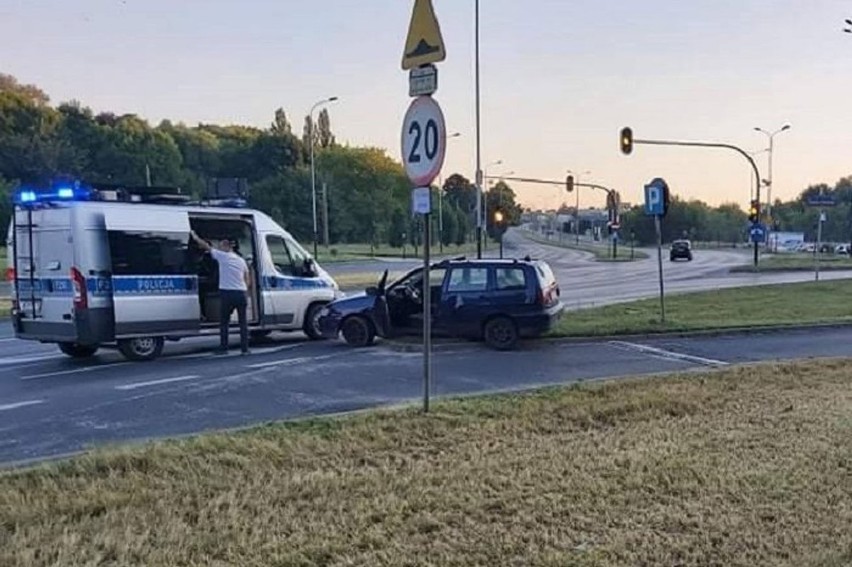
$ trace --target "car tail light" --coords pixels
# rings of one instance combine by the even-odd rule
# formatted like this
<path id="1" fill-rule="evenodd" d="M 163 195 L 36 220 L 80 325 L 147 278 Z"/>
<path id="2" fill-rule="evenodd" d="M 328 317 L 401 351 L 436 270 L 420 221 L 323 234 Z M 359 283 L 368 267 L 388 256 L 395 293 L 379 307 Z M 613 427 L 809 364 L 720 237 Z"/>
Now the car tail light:
<path id="1" fill-rule="evenodd" d="M 5 272 L 5 277 L 6 281 L 11 282 L 15 280 L 15 275 L 16 273 L 14 268 L 12 267 L 8 267 Z"/>
<path id="2" fill-rule="evenodd" d="M 75 310 L 82 310 L 87 308 L 88 301 L 86 287 L 86 281 L 83 275 L 76 267 L 72 267 L 70 273 L 73 289 L 73 304 Z"/>

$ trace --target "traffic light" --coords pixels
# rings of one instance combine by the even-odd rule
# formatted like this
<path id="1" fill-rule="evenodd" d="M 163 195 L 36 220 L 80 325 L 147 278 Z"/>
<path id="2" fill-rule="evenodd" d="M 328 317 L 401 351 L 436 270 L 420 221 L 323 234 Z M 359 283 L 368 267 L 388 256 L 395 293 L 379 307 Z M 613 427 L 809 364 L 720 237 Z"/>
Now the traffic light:
<path id="1" fill-rule="evenodd" d="M 566 191 L 570 193 L 571 192 L 573 192 L 574 188 L 574 179 L 573 175 L 568 175 L 566 178 Z"/>
<path id="2" fill-rule="evenodd" d="M 752 200 L 748 212 L 748 220 L 753 223 L 757 223 L 760 218 L 760 204 L 758 200 Z"/>
<path id="3" fill-rule="evenodd" d="M 508 219 L 506 213 L 502 209 L 498 209 L 494 211 L 492 219 L 493 220 L 492 225 L 496 233 L 501 234 L 507 230 L 508 226 Z"/>
<path id="4" fill-rule="evenodd" d="M 626 127 L 621 130 L 620 139 L 620 148 L 622 152 L 627 155 L 631 154 L 633 149 L 633 137 L 632 128 Z"/>

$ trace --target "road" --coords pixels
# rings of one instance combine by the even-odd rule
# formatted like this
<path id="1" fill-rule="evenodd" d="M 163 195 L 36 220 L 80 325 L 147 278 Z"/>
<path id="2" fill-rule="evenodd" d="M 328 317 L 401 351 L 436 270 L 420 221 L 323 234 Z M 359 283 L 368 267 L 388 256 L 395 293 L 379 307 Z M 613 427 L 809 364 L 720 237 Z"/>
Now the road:
<path id="1" fill-rule="evenodd" d="M 644 250 L 650 257 L 632 262 L 597 262 L 590 253 L 533 242 L 525 237 L 521 230 L 512 230 L 506 234 L 506 255 L 518 257 L 528 254 L 532 257 L 544 260 L 552 267 L 562 290 L 562 298 L 570 310 L 658 296 L 659 291 L 658 263 L 655 249 Z M 666 249 L 663 253 L 663 268 L 666 293 L 674 293 L 770 284 L 814 281 L 813 272 L 763 273 L 729 273 L 730 268 L 751 262 L 751 252 L 745 249 L 733 250 L 694 250 L 694 261 L 669 262 Z M 820 273 L 821 280 L 845 279 L 852 278 L 852 271 L 834 271 Z M 623 247 L 620 252 L 630 254 Z"/>
<path id="2" fill-rule="evenodd" d="M 15 340 L 7 323 L 0 322 L 0 463 L 31 461 L 80 451 L 93 445 L 180 435 L 257 424 L 265 421 L 334 413 L 417 400 L 421 395 L 421 356 L 380 347 L 355 351 L 338 342 L 310 342 L 298 335 L 279 335 L 255 347 L 252 356 L 214 357 L 211 352 L 216 339 L 202 338 L 168 344 L 164 358 L 150 363 L 128 363 L 115 351 L 103 350 L 90 362 L 71 361 L 53 346 Z M 435 355 L 435 395 L 475 394 L 622 376 L 692 369 L 785 358 L 852 355 L 852 328 L 673 340 L 668 338 L 623 342 L 532 343 L 517 352 L 497 353 L 472 345 Z M 595 262 L 585 253 L 536 244 L 514 231 L 507 236 L 507 251 L 517 255 L 529 254 L 548 260 L 557 274 L 566 302 L 573 308 L 656 295 L 656 259 L 616 264 Z M 744 255 L 733 251 L 697 251 L 693 263 L 665 263 L 667 290 L 680 291 L 811 279 L 811 274 L 728 274 L 728 267 L 744 263 Z M 841 273 L 826 273 L 826 277 L 850 277 Z"/>
<path id="3" fill-rule="evenodd" d="M 37 345 L 23 346 L 5 336 L 0 343 L 0 463 L 30 462 L 80 451 L 98 445 L 246 426 L 267 421 L 349 411 L 417 400 L 421 395 L 422 360 L 420 354 L 396 352 L 381 346 L 357 351 L 338 343 L 311 343 L 297 337 L 280 337 L 256 348 L 251 356 L 215 357 L 209 353 L 210 340 L 202 339 L 179 343 L 157 362 L 131 364 L 112 351 L 104 351 L 92 362 L 78 363 Z M 801 357 L 852 356 L 852 329 L 826 329 L 735 336 L 566 343 L 537 342 L 513 352 L 495 353 L 473 344 L 454 351 L 436 353 L 434 368 L 435 395 L 457 395 L 512 390 L 606 378 L 726 366 L 731 364 Z"/>

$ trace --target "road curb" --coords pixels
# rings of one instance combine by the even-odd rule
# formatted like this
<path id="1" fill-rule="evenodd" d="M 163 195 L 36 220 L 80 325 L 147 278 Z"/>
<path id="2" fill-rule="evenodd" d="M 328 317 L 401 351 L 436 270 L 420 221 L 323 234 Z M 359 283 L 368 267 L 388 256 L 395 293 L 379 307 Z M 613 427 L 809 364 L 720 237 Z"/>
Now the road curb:
<path id="1" fill-rule="evenodd" d="M 733 327 L 729 328 L 686 331 L 672 331 L 648 333 L 555 337 L 546 337 L 524 341 L 531 343 L 549 345 L 608 342 L 615 340 L 645 340 L 657 338 L 680 338 L 703 337 L 734 336 L 753 334 L 768 334 L 799 330 L 844 329 L 852 328 L 852 322 L 845 323 L 818 323 L 803 325 L 770 325 L 750 327 Z M 452 342 L 432 345 L 432 352 L 450 352 L 464 350 L 471 348 L 485 348 L 481 343 L 468 341 L 466 342 Z M 406 353 L 419 353 L 423 350 L 421 344 L 412 344 L 383 340 L 378 346 L 395 352 Z"/>

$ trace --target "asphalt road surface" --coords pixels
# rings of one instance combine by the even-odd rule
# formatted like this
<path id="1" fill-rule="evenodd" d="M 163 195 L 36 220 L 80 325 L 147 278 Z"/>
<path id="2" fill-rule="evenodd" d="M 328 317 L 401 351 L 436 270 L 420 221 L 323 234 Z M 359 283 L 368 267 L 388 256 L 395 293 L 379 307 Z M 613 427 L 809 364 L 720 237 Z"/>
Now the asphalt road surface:
<path id="1" fill-rule="evenodd" d="M 94 445 L 188 434 L 290 418 L 327 414 L 417 400 L 421 395 L 421 355 L 396 352 L 383 347 L 355 351 L 338 342 L 309 342 L 299 335 L 277 335 L 271 340 L 255 346 L 251 356 L 214 357 L 211 352 L 217 341 L 210 337 L 167 344 L 164 358 L 150 363 L 129 363 L 113 350 L 102 350 L 92 361 L 68 360 L 55 346 L 15 340 L 7 322 L 0 321 L 0 463 L 27 462 L 80 451 Z M 555 344 L 547 342 L 532 343 L 513 353 L 495 353 L 473 344 L 454 351 L 435 353 L 435 395 L 475 394 L 622 376 L 720 366 L 734 363 L 814 356 L 852 356 L 852 328 L 705 338 Z M 547 260 L 558 276 L 567 305 L 575 308 L 652 296 L 658 293 L 656 258 L 619 264 L 596 262 L 586 253 L 537 244 L 515 231 L 507 234 L 506 253 L 516 256 L 530 255 Z M 728 268 L 749 261 L 744 251 L 698 251 L 693 262 L 665 263 L 666 290 L 678 292 L 712 288 L 810 280 L 813 274 L 729 274 Z M 362 271 L 371 266 L 414 266 L 414 262 L 370 261 L 343 269 Z M 823 273 L 824 278 L 850 277 L 850 273 Z"/>
<path id="2" fill-rule="evenodd" d="M 217 357 L 210 354 L 211 338 L 183 342 L 169 348 L 165 357 L 150 363 L 129 363 L 114 351 L 101 351 L 94 360 L 82 363 L 65 358 L 54 348 L 15 341 L 6 335 L 0 341 L 0 463 L 8 465 L 70 454 L 93 446 L 252 425 L 266 421 L 342 412 L 418 400 L 421 395 L 422 355 L 396 352 L 381 346 L 356 351 L 336 341 L 316 343 L 283 335 L 255 348 L 252 355 Z M 739 363 L 803 357 L 852 356 L 852 329 L 827 329 L 715 337 L 562 343 L 534 342 L 515 352 L 497 353 L 471 343 L 453 351 L 436 353 L 434 363 L 434 394 L 441 396 L 505 391 L 613 377 L 716 367 Z"/>
<path id="3" fill-rule="evenodd" d="M 631 262 L 599 262 L 589 253 L 534 242 L 525 237 L 521 230 L 511 230 L 506 235 L 505 256 L 522 257 L 526 255 L 547 261 L 553 270 L 562 290 L 562 299 L 569 308 L 582 308 L 659 296 L 658 262 L 655 249 L 643 251 L 649 254 L 648 258 Z M 669 262 L 668 249 L 663 249 L 664 282 L 666 293 L 675 293 L 768 284 L 814 281 L 814 272 L 762 273 L 729 273 L 732 267 L 751 263 L 751 250 L 694 250 L 694 261 Z M 832 271 L 820 273 L 820 280 L 846 279 L 852 277 L 852 271 Z M 618 254 L 629 254 L 629 249 L 622 246 Z"/>

